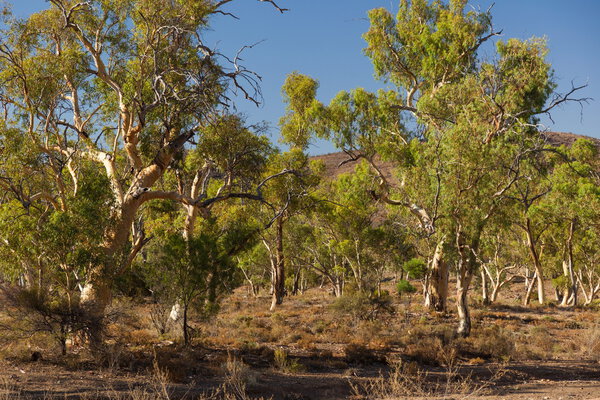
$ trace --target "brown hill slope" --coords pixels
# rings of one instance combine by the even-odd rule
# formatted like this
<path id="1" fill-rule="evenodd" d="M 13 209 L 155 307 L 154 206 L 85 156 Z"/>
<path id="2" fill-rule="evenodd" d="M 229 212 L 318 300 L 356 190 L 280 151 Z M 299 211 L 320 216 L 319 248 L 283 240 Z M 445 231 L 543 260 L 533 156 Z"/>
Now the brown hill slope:
<path id="1" fill-rule="evenodd" d="M 321 155 L 310 157 L 314 160 L 319 160 L 323 162 L 325 166 L 325 176 L 334 178 L 341 174 L 353 172 L 358 162 L 349 162 L 340 166 L 340 164 L 349 158 L 348 155 L 342 152 L 337 152 Z M 546 138 L 547 143 L 558 147 L 562 145 L 570 146 L 578 139 L 582 138 L 590 140 L 596 143 L 600 149 L 600 139 L 587 136 L 564 132 L 546 132 L 541 135 Z M 378 165 L 386 176 L 386 178 L 393 180 L 393 163 L 379 160 Z"/>
<path id="2" fill-rule="evenodd" d="M 583 135 L 578 135 L 573 133 L 565 132 L 548 132 L 541 134 L 546 140 L 549 144 L 557 146 L 565 145 L 568 146 L 572 145 L 577 139 L 586 139 L 590 140 L 596 144 L 600 149 L 600 139 Z"/>

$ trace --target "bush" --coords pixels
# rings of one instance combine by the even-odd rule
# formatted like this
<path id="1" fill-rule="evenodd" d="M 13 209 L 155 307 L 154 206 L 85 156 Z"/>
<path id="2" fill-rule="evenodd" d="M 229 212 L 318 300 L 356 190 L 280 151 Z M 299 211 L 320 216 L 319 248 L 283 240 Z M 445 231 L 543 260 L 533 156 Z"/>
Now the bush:
<path id="1" fill-rule="evenodd" d="M 564 290 L 570 287 L 569 277 L 562 275 L 552 279 L 552 283 L 555 288 L 560 290 Z"/>
<path id="2" fill-rule="evenodd" d="M 412 258 L 412 259 L 404 263 L 403 267 L 402 267 L 405 272 L 411 277 L 415 279 L 422 279 L 426 272 L 426 265 L 424 261 L 420 259 L 416 258 Z"/>
<path id="3" fill-rule="evenodd" d="M 397 293 L 401 296 L 404 294 L 411 294 L 416 292 L 416 288 L 408 281 L 403 279 L 398 282 L 396 287 L 397 291 Z"/>
<path id="4" fill-rule="evenodd" d="M 511 359 L 515 354 L 515 338 L 511 332 L 497 325 L 493 325 L 480 329 L 476 329 L 468 340 L 472 346 L 474 352 L 486 358 L 491 358 L 504 361 Z"/>
<path id="5" fill-rule="evenodd" d="M 295 373 L 304 371 L 304 366 L 297 361 L 299 360 L 290 358 L 288 352 L 282 349 L 276 349 L 274 352 L 274 363 L 277 369 L 287 373 Z"/>
<path id="6" fill-rule="evenodd" d="M 357 292 L 344 295 L 336 300 L 332 305 L 335 312 L 342 314 L 350 315 L 355 321 L 362 320 L 367 320 L 372 321 L 377 319 L 384 315 L 392 315 L 395 311 L 392 303 L 392 299 L 388 292 L 384 292 L 379 296 L 373 293 L 369 294 L 364 292 Z"/>
<path id="7" fill-rule="evenodd" d="M 63 355 L 67 354 L 67 342 L 75 337 L 90 340 L 91 336 L 100 337 L 104 334 L 105 323 L 111 316 L 107 316 L 106 321 L 99 320 L 79 306 L 77 299 L 70 301 L 66 294 L 50 292 L 44 293 L 33 288 L 31 289 L 14 286 L 1 286 L 0 291 L 3 295 L 3 299 L 10 311 L 9 315 L 15 322 L 7 326 L 22 325 L 22 333 L 26 336 L 38 332 L 43 332 L 49 334 L 60 348 Z"/>

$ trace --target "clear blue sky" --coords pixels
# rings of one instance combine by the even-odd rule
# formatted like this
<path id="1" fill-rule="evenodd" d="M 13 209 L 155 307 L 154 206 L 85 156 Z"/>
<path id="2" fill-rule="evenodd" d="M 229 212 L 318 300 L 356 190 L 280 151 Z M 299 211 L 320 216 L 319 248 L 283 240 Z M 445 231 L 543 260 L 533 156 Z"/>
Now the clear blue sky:
<path id="1" fill-rule="evenodd" d="M 291 10 L 282 15 L 266 3 L 250 0 L 237 0 L 227 6 L 227 10 L 238 16 L 240 20 L 224 16 L 215 17 L 207 41 L 208 46 L 221 48 L 225 53 L 233 55 L 241 46 L 265 41 L 244 53 L 244 64 L 263 76 L 262 86 L 264 104 L 259 108 L 246 101 L 238 101 L 238 109 L 247 115 L 250 122 L 266 121 L 270 123 L 272 137 L 277 138 L 277 122 L 284 111 L 280 89 L 287 73 L 298 71 L 318 79 L 320 83 L 319 98 L 326 103 L 340 90 L 362 87 L 372 90 L 382 86 L 373 79 L 372 65 L 362 53 L 364 45 L 361 35 L 368 29 L 367 10 L 377 7 L 384 7 L 395 12 L 399 0 L 279 0 L 277 4 Z M 503 30 L 503 40 L 513 37 L 524 39 L 534 36 L 547 37 L 550 51 L 548 58 L 554 68 L 560 92 L 570 90 L 572 80 L 575 85 L 588 84 L 587 88 L 581 91 L 580 96 L 595 99 L 582 107 L 574 103 L 568 104 L 553 112 L 553 122 L 544 118 L 543 123 L 551 130 L 571 132 L 600 138 L 600 22 L 600 0 L 497 0 L 492 10 L 495 28 Z M 14 0 L 14 13 L 23 16 L 48 5 L 44 0 Z M 309 150 L 314 154 L 335 151 L 331 144 L 318 142 Z M 471 0 L 471 6 L 485 10 L 492 4 L 492 0 Z"/>

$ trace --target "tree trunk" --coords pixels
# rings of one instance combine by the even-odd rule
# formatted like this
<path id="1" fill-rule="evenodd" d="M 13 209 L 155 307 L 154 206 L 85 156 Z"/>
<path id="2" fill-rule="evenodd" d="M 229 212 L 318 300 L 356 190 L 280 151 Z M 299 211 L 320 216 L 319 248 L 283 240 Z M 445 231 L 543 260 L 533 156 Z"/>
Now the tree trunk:
<path id="1" fill-rule="evenodd" d="M 300 289 L 301 269 L 301 267 L 300 267 L 296 269 L 294 276 L 292 292 L 292 295 L 295 296 L 299 293 Z"/>
<path id="2" fill-rule="evenodd" d="M 575 228 L 575 220 L 572 220 L 570 224 L 569 230 L 569 234 L 567 242 L 567 270 L 571 285 L 570 289 L 571 291 L 571 300 L 570 305 L 576 306 L 578 302 L 577 296 L 578 288 L 577 281 L 575 277 L 574 267 L 573 250 L 573 239 Z"/>
<path id="3" fill-rule="evenodd" d="M 533 293 L 533 288 L 536 282 L 537 273 L 536 275 L 535 271 L 533 276 L 529 281 L 527 285 L 526 292 L 526 294 L 523 301 L 523 305 L 525 306 L 529 305 L 531 297 L 532 291 Z M 529 273 L 527 270 L 527 274 Z"/>
<path id="4" fill-rule="evenodd" d="M 449 276 L 448 266 L 444 259 L 444 244 L 445 240 L 443 237 L 438 243 L 433 257 L 431 263 L 431 272 L 428 280 L 425 301 L 426 306 L 431 310 L 441 312 L 446 311 L 448 291 L 448 274 Z"/>
<path id="5" fill-rule="evenodd" d="M 468 305 L 468 292 L 472 276 L 472 275 L 466 262 L 459 260 L 459 270 L 457 276 L 457 298 L 456 298 L 459 321 L 457 331 L 457 335 L 461 337 L 469 337 L 471 330 L 471 320 Z"/>
<path id="6" fill-rule="evenodd" d="M 490 296 L 490 300 L 489 298 L 490 303 L 494 303 L 496 302 L 499 290 L 502 287 L 499 285 L 494 287 Z"/>
<path id="7" fill-rule="evenodd" d="M 189 345 L 190 339 L 188 321 L 188 310 L 189 306 L 188 302 L 184 302 L 183 307 L 183 316 L 182 327 L 184 339 L 184 345 L 187 346 Z"/>
<path id="8" fill-rule="evenodd" d="M 179 151 L 193 135 L 192 131 L 179 135 L 159 150 L 150 165 L 138 171 L 126 194 L 122 195 L 120 184 L 116 180 L 113 189 L 115 198 L 117 202 L 116 210 L 114 214 L 115 223 L 108 226 L 105 233 L 104 251 L 106 259 L 105 264 L 96 266 L 90 273 L 82 290 L 80 298 L 80 304 L 94 324 L 99 324 L 97 328 L 91 330 L 90 338 L 94 341 L 100 339 L 97 335 L 101 334 L 100 330 L 106 310 L 112 299 L 112 288 L 111 281 L 119 272 L 115 263 L 115 255 L 119 254 L 128 242 L 136 215 L 143 202 L 142 196 L 160 179 L 171 162 L 175 153 Z M 114 177 L 114 167 L 113 162 L 106 154 L 103 161 L 107 169 L 108 178 Z"/>
<path id="9" fill-rule="evenodd" d="M 491 302 L 488 289 L 488 278 L 487 278 L 485 270 L 482 268 L 480 271 L 481 278 L 482 292 L 482 301 L 484 305 L 489 305 Z"/>
<path id="10" fill-rule="evenodd" d="M 545 302 L 545 288 L 541 269 L 540 269 L 536 275 L 537 283 L 538 299 L 538 303 L 542 306 Z"/>
<path id="11" fill-rule="evenodd" d="M 341 297 L 343 295 L 344 279 L 334 275 L 335 276 L 329 276 L 329 279 L 332 284 L 334 297 L 335 296 L 337 298 Z"/>
<path id="12" fill-rule="evenodd" d="M 469 337 L 471 330 L 471 321 L 468 303 L 468 292 L 472 278 L 477 266 L 477 262 L 474 255 L 478 251 L 480 235 L 483 228 L 482 225 L 471 239 L 469 245 L 466 245 L 463 233 L 459 230 L 456 235 L 456 243 L 458 254 L 457 283 L 456 287 L 457 293 L 456 301 L 459 320 L 457 330 L 457 335 L 461 337 Z"/>
<path id="13" fill-rule="evenodd" d="M 272 294 L 272 303 L 270 309 L 272 312 L 277 306 L 282 304 L 285 293 L 285 268 L 283 246 L 283 221 L 281 217 L 277 219 L 277 229 L 275 262 L 273 263 L 272 282 L 273 293 Z"/>
<path id="14" fill-rule="evenodd" d="M 529 250 L 529 254 L 534 267 L 537 281 L 538 297 L 538 302 L 541 304 L 545 304 L 546 298 L 544 291 L 544 276 L 542 273 L 542 265 L 540 261 L 540 257 L 537 250 L 536 245 L 536 241 L 533 234 L 533 230 L 531 226 L 531 221 L 528 217 L 525 222 L 525 233 L 527 236 L 527 247 Z M 530 296 L 526 296 L 525 299 L 524 305 L 528 305 L 529 303 Z"/>
<path id="15" fill-rule="evenodd" d="M 525 230 L 527 239 L 527 243 L 529 251 L 534 267 L 537 278 L 538 300 L 539 304 L 545 304 L 545 294 L 543 276 L 542 271 L 542 267 L 539 255 L 536 248 L 536 241 L 534 237 L 530 219 L 527 217 L 526 222 Z M 529 296 L 526 296 L 526 301 L 524 305 L 529 305 Z"/>
<path id="16" fill-rule="evenodd" d="M 86 313 L 93 325 L 90 329 L 89 338 L 96 344 L 100 344 L 101 339 L 100 332 L 106 309 L 109 305 L 112 299 L 112 286 L 110 280 L 110 275 L 116 274 L 118 266 L 115 263 L 115 255 L 123 249 L 128 240 L 137 211 L 141 203 L 139 200 L 128 194 L 126 199 L 121 205 L 117 220 L 109 229 L 106 235 L 104 246 L 105 261 L 103 265 L 98 265 L 90 271 L 80 295 L 80 304 L 82 308 Z"/>

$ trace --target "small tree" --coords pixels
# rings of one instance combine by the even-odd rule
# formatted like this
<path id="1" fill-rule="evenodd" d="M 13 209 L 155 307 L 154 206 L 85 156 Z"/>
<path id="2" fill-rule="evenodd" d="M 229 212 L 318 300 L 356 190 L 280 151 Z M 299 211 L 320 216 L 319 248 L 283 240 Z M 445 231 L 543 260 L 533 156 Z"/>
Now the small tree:
<path id="1" fill-rule="evenodd" d="M 182 323 L 184 344 L 189 345 L 191 337 L 190 312 L 193 308 L 205 319 L 217 310 L 220 299 L 240 282 L 240 277 L 236 267 L 234 257 L 245 248 L 240 243 L 249 244 L 247 237 L 253 234 L 252 230 L 240 223 L 224 226 L 211 219 L 202 221 L 202 231 L 191 238 L 186 238 L 179 233 L 166 232 L 162 238 L 153 242 L 148 249 L 148 260 L 143 267 L 148 284 L 164 301 L 179 302 L 182 308 Z"/>
<path id="2" fill-rule="evenodd" d="M 411 294 L 416 292 L 416 289 L 408 280 L 400 279 L 396 286 L 397 293 L 398 293 L 401 298 L 403 294 Z"/>

